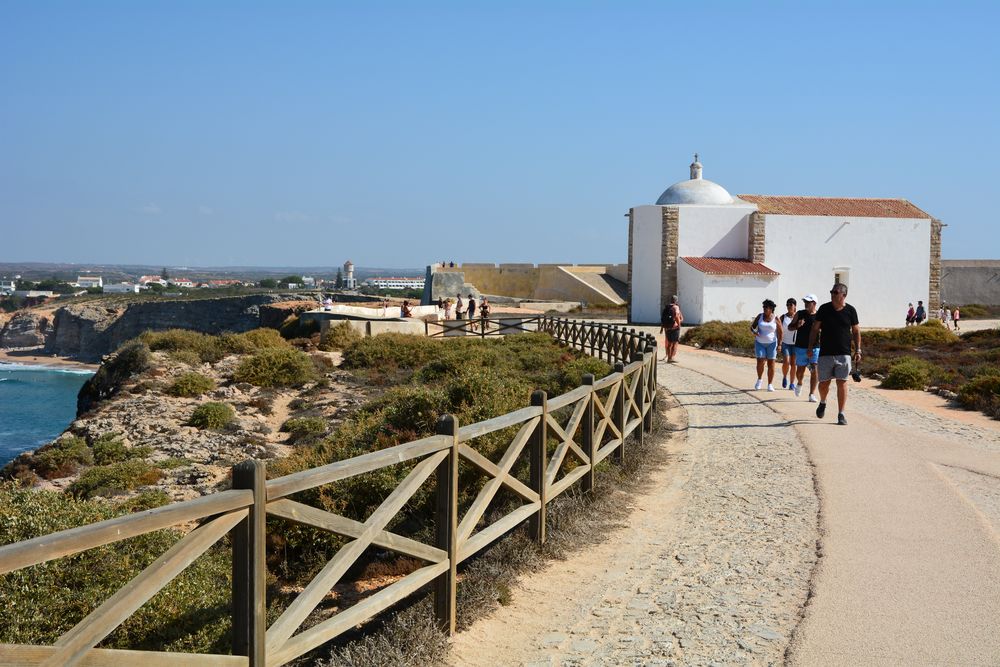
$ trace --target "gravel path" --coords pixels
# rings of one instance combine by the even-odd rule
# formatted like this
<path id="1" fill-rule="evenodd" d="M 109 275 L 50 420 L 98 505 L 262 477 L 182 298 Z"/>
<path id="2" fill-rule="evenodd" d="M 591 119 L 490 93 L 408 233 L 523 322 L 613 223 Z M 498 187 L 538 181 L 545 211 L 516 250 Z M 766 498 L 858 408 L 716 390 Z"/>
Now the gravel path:
<path id="1" fill-rule="evenodd" d="M 780 664 L 806 601 L 811 573 L 816 562 L 818 507 L 809 460 L 793 428 L 754 397 L 698 373 L 676 366 L 662 366 L 659 378 L 687 411 L 686 438 L 669 439 L 676 460 L 653 473 L 652 492 L 635 499 L 636 508 L 627 527 L 596 549 L 548 567 L 515 591 L 512 604 L 455 638 L 449 662 L 456 665 L 577 665 L 622 664 L 649 665 Z"/>

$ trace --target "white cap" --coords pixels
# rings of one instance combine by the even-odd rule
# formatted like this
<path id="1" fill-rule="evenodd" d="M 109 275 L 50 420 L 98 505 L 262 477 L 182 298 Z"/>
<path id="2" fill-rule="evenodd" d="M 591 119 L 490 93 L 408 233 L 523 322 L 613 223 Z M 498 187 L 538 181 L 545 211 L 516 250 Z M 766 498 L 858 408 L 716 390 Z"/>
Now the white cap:
<path id="1" fill-rule="evenodd" d="M 810 294 L 805 295 L 803 298 L 804 301 L 817 302 L 817 298 L 815 294 L 810 293 Z"/>

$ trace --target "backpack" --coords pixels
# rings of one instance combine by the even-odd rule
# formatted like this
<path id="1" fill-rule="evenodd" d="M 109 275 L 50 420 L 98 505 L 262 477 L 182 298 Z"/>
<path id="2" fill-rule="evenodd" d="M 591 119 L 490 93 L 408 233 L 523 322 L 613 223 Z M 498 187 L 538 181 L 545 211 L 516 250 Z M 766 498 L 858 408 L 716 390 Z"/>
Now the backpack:
<path id="1" fill-rule="evenodd" d="M 673 304 L 669 304 L 664 310 L 661 319 L 662 324 L 666 328 L 672 329 L 674 327 L 676 320 L 675 307 Z"/>

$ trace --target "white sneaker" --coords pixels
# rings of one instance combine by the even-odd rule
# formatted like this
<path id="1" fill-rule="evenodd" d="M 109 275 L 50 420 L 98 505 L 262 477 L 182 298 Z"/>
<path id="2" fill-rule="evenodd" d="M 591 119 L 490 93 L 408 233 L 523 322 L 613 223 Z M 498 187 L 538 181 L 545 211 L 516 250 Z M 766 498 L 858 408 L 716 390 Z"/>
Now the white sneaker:
<path id="1" fill-rule="evenodd" d="M 767 387 L 767 391 L 770 392 L 774 392 L 775 390 L 772 384 L 768 384 Z"/>
<path id="2" fill-rule="evenodd" d="M 818 401 L 817 397 L 813 394 L 810 394 L 808 400 L 808 402 L 814 402 L 812 403 L 818 402 Z"/>
<path id="3" fill-rule="evenodd" d="M 794 388 L 794 393 L 796 397 L 799 397 L 801 392 L 801 386 L 797 384 Z"/>
<path id="4" fill-rule="evenodd" d="M 760 390 L 762 387 L 762 380 L 758 379 L 755 384 L 754 386 L 754 390 Z"/>

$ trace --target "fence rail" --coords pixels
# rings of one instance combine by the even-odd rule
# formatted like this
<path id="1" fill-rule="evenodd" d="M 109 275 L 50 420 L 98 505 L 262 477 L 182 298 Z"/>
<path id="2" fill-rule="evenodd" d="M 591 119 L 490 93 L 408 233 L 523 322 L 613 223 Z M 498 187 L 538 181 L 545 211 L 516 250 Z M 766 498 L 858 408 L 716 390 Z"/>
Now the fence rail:
<path id="1" fill-rule="evenodd" d="M 147 666 L 204 665 L 278 666 L 307 653 L 427 585 L 433 583 L 437 618 L 448 632 L 454 632 L 457 566 L 526 521 L 533 540 L 546 541 L 546 505 L 579 481 L 584 492 L 593 488 L 595 467 L 609 457 L 619 460 L 625 456 L 626 439 L 634 433 L 639 440 L 651 427 L 656 391 L 656 350 L 654 337 L 612 326 L 540 316 L 529 318 L 532 330 L 547 332 L 560 342 L 613 363 L 615 371 L 601 379 L 585 375 L 583 386 L 551 399 L 542 391 L 533 392 L 530 406 L 486 421 L 461 426 L 453 415 L 443 415 L 433 436 L 267 481 L 263 462 L 250 460 L 233 467 L 233 490 L 0 547 L 0 574 L 186 522 L 204 520 L 130 582 L 50 646 L 0 645 L 0 665 L 114 665 L 142 663 Z M 227 533 L 232 535 L 233 563 L 232 604 L 233 630 L 232 656 L 96 649 L 96 645 Z M 265 547 L 268 515 L 342 536 L 347 541 L 268 628 L 265 615 Z M 301 625 L 371 545 L 419 560 L 421 567 L 367 598 L 304 630 Z M 296 493 L 402 463 L 413 465 L 405 477 L 363 523 L 292 499 Z M 435 488 L 435 541 L 430 545 L 387 529 L 393 518 L 432 477 Z M 487 479 L 467 507 L 459 507 L 459 463 L 473 467 Z M 476 450 L 477 439 L 502 432 L 511 434 L 497 462 Z M 515 499 L 503 516 L 486 523 L 487 509 L 503 488 Z M 515 466 L 527 457 L 528 481 L 516 477 Z"/>

